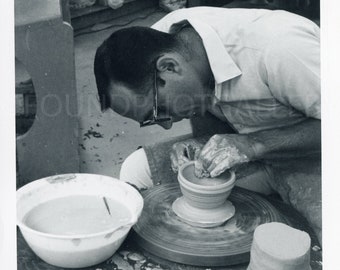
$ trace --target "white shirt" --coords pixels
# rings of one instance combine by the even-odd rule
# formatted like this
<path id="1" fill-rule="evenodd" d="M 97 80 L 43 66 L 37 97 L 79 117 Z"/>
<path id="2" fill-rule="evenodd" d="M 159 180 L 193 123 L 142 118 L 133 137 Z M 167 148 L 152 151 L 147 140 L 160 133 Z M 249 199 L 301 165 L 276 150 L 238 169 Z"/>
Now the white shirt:
<path id="1" fill-rule="evenodd" d="M 204 7 L 177 10 L 169 14 L 152 26 L 152 28 L 169 33 L 174 32 L 179 25 L 189 23 L 200 36 L 203 42 L 215 80 L 215 90 L 216 104 L 221 110 L 226 119 L 240 133 L 246 133 L 291 125 L 302 121 L 309 117 L 321 119 L 320 80 L 320 31 L 318 26 L 308 19 L 288 12 L 257 9 L 235 9 Z"/>

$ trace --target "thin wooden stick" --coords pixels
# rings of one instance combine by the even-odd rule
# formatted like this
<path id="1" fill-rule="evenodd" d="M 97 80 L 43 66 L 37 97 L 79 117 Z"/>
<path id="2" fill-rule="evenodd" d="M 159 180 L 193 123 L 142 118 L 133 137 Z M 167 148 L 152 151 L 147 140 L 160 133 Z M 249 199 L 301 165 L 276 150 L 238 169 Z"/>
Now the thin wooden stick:
<path id="1" fill-rule="evenodd" d="M 103 200 L 107 210 L 110 215 L 111 215 L 110 209 L 108 204 L 107 201 L 106 197 L 103 197 Z"/>

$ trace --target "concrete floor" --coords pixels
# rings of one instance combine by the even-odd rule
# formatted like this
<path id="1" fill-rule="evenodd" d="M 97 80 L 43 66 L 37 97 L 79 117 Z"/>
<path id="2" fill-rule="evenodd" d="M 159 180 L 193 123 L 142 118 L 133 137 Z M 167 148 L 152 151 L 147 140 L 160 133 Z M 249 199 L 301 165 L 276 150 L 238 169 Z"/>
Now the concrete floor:
<path id="1" fill-rule="evenodd" d="M 119 27 L 114 27 L 103 31 L 79 36 L 75 38 L 75 57 L 79 118 L 80 128 L 79 137 L 79 141 L 81 165 L 80 171 L 86 173 L 94 173 L 108 175 L 118 178 L 121 164 L 128 155 L 141 145 L 152 143 L 176 136 L 190 133 L 191 129 L 188 120 L 184 120 L 175 124 L 171 130 L 165 130 L 159 126 L 155 126 L 140 128 L 138 123 L 127 118 L 122 117 L 110 110 L 103 113 L 100 110 L 96 92 L 97 92 L 93 70 L 93 62 L 96 49 L 102 42 L 106 38 L 114 31 L 119 29 Z M 91 29 L 96 29 L 107 26 L 109 24 L 121 25 L 138 17 L 144 17 L 148 14 L 153 13 L 145 19 L 138 20 L 126 26 L 150 26 L 166 14 L 162 12 L 148 9 L 136 14 L 126 16 L 104 24 L 98 25 Z"/>

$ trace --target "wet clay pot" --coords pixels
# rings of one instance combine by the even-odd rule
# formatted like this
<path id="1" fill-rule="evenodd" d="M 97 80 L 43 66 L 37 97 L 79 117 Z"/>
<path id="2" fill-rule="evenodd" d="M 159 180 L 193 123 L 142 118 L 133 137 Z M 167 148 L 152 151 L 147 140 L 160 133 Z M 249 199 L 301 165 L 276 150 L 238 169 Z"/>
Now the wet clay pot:
<path id="1" fill-rule="evenodd" d="M 227 171 L 215 178 L 199 178 L 195 176 L 194 169 L 194 161 L 184 164 L 179 170 L 178 179 L 182 193 L 186 202 L 191 206 L 195 208 L 206 209 L 212 209 L 217 208 L 224 204 L 226 200 L 230 194 L 235 184 L 235 173 L 232 171 Z"/>

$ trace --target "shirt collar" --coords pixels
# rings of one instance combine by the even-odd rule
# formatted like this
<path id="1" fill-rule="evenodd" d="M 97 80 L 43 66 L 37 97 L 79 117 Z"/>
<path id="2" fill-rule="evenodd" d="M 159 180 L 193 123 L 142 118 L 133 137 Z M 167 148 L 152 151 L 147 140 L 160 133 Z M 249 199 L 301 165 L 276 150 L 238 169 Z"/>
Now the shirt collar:
<path id="1" fill-rule="evenodd" d="M 210 66 L 217 84 L 221 84 L 223 82 L 234 78 L 242 74 L 242 73 L 229 54 L 226 50 L 221 40 L 214 29 L 210 26 L 197 20 L 193 19 L 188 19 L 177 23 L 171 26 L 169 32 L 173 32 L 180 28 L 182 24 L 188 23 L 192 26 L 202 39 L 204 47 L 206 51 Z"/>

